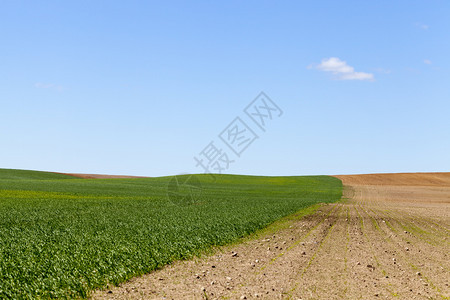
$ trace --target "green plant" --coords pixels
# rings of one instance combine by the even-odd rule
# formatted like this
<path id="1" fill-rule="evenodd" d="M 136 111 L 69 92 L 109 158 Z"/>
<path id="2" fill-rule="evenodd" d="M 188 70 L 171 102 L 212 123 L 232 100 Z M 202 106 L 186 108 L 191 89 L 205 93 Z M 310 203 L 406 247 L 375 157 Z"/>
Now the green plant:
<path id="1" fill-rule="evenodd" d="M 167 186 L 171 177 L 124 179 L 48 179 L 30 179 L 23 172 L 20 179 L 11 179 L 0 170 L 0 298 L 64 298 L 87 297 L 92 290 L 125 281 L 129 278 L 153 271 L 175 260 L 190 258 L 217 246 L 233 242 L 268 225 L 276 220 L 317 203 L 338 201 L 342 193 L 342 184 L 337 178 L 324 176 L 298 177 L 275 177 L 224 175 L 217 176 L 216 182 L 208 175 L 197 175 L 203 188 L 200 198 L 193 205 L 179 206 L 172 204 L 167 198 Z"/>

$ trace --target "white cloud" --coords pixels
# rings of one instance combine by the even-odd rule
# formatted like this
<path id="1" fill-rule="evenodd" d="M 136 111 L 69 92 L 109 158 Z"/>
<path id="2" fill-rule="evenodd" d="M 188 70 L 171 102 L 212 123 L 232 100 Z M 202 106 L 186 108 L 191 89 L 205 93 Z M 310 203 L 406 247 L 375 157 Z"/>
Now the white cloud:
<path id="1" fill-rule="evenodd" d="M 425 58 L 424 63 L 429 65 L 432 64 L 431 60 L 426 59 Z"/>
<path id="2" fill-rule="evenodd" d="M 322 59 L 321 63 L 314 68 L 326 72 L 332 73 L 335 77 L 335 79 L 342 80 L 365 80 L 374 81 L 374 75 L 370 73 L 360 72 L 356 72 L 352 66 L 350 66 L 344 61 L 336 57 Z M 312 69 L 312 66 L 307 67 Z"/>
<path id="3" fill-rule="evenodd" d="M 379 68 L 375 68 L 374 71 L 380 73 L 385 74 L 389 74 L 393 72 L 389 69 Z"/>
<path id="4" fill-rule="evenodd" d="M 39 82 L 34 84 L 34 87 L 40 89 L 55 89 L 62 92 L 63 88 L 62 86 L 49 83 L 43 83 Z"/>
<path id="5" fill-rule="evenodd" d="M 427 30 L 429 29 L 429 25 L 424 24 L 419 22 L 418 23 L 417 21 L 416 26 L 420 28 L 420 29 Z"/>

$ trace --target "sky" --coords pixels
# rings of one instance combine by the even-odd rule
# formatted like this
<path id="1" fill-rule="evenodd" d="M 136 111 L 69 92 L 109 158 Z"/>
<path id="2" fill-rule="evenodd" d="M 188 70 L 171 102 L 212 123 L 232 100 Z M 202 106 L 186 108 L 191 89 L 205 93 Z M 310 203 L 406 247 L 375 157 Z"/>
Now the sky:
<path id="1" fill-rule="evenodd" d="M 206 172 L 263 175 L 296 175 L 450 171 L 450 1 L 444 1 L 102 1 L 38 1 L 2 0 L 0 5 L 0 167 L 65 172 L 158 176 Z"/>

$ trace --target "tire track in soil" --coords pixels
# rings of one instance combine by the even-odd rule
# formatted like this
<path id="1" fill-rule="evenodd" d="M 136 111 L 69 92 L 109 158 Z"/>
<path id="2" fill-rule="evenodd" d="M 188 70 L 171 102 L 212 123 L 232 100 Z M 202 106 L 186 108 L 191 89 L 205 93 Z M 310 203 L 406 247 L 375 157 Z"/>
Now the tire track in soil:
<path id="1" fill-rule="evenodd" d="M 431 217 L 423 213 L 425 209 L 421 209 L 421 214 L 418 214 L 414 211 L 407 210 L 397 207 L 394 209 L 392 209 L 390 203 L 384 200 L 377 191 L 382 190 L 383 186 L 364 185 L 362 186 L 355 186 L 352 188 L 361 189 L 367 189 L 366 195 L 366 200 L 370 200 L 372 204 L 378 203 L 378 204 L 382 203 L 385 204 L 386 210 L 390 211 L 394 210 L 400 213 L 402 213 L 402 217 L 408 217 L 413 219 L 424 224 L 423 226 L 428 226 L 430 230 L 433 230 L 435 234 L 439 235 L 441 234 L 445 237 L 450 234 L 450 229 L 446 226 L 445 222 L 446 220 L 442 218 L 438 218 L 440 223 L 439 223 Z M 439 208 L 448 206 L 448 200 L 446 203 L 447 205 L 440 205 Z M 449 194 L 450 194 L 450 190 L 446 190 Z M 376 197 L 372 196 L 375 192 Z M 368 193 L 371 197 L 367 197 Z M 448 195 L 447 198 L 450 198 Z M 416 203 L 413 204 L 417 205 Z"/>
<path id="2" fill-rule="evenodd" d="M 434 269 L 426 268 L 426 266 L 433 265 L 438 265 L 442 262 L 436 262 L 436 260 L 430 259 L 430 255 L 424 255 L 420 252 L 426 253 L 423 251 L 419 250 L 425 246 L 421 245 L 417 247 L 412 247 L 412 243 L 403 244 L 397 239 L 394 240 L 392 237 L 394 235 L 388 233 L 380 227 L 384 225 L 382 225 L 377 221 L 376 217 L 373 217 L 368 211 L 364 210 L 370 219 L 371 218 L 375 228 L 384 236 L 384 240 L 393 247 L 398 249 L 394 252 L 399 255 L 406 263 L 411 269 L 410 272 L 411 278 L 416 279 L 425 286 L 429 286 L 435 290 L 435 292 L 429 292 L 427 296 L 432 297 L 438 296 L 444 298 L 441 292 L 442 288 L 443 287 L 439 288 L 437 282 L 432 282 L 426 274 L 439 271 L 438 269 Z M 422 266 L 416 265 L 412 262 L 413 257 L 408 256 L 414 256 L 414 258 L 422 262 Z M 445 272 L 439 272 L 443 275 L 437 278 L 445 278 Z M 413 254 L 415 249 L 417 249 L 417 253 Z M 445 285 L 445 283 L 440 283 L 441 285 Z M 421 275 L 417 275 L 418 271 Z M 390 229 L 387 225 L 385 226 Z"/>
<path id="3" fill-rule="evenodd" d="M 385 262 L 385 269 L 390 263 L 398 267 L 398 271 L 401 273 L 403 278 L 408 278 L 407 280 L 403 280 L 401 287 L 397 286 L 397 292 L 390 292 L 393 296 L 399 294 L 403 296 L 414 297 L 414 291 L 417 291 L 421 287 L 420 277 L 413 274 L 418 271 L 416 266 L 411 265 L 411 263 L 402 252 L 402 248 L 389 240 L 386 235 L 384 231 L 379 230 L 378 225 L 374 221 L 360 205 L 359 208 L 365 215 L 366 213 L 368 219 L 370 219 L 373 232 L 378 231 L 381 239 L 381 244 L 384 244 L 383 248 L 386 255 L 382 255 Z M 425 292 L 427 296 L 435 296 L 433 292 L 428 290 L 425 285 Z M 409 268 L 407 270 L 400 268 L 405 265 Z M 383 270 L 383 276 L 389 274 Z M 393 274 L 398 272 L 392 271 L 388 273 Z M 379 251 L 381 255 L 383 251 Z M 392 258 L 392 261 L 388 260 Z"/>
<path id="4" fill-rule="evenodd" d="M 386 209 L 381 209 L 380 206 L 388 206 L 385 201 L 368 197 L 366 201 L 363 201 L 364 197 L 358 197 L 358 207 L 363 210 L 372 221 L 374 228 L 380 232 L 385 240 L 398 248 L 397 253 L 406 263 L 410 270 L 408 279 L 423 285 L 424 289 L 417 288 L 417 283 L 415 288 L 420 290 L 416 295 L 434 298 L 442 298 L 447 299 L 449 294 L 448 287 L 448 270 L 446 272 L 441 259 L 436 259 L 435 256 L 444 256 L 444 262 L 449 250 L 447 243 L 439 243 L 441 249 L 434 251 L 434 255 L 430 255 L 431 251 L 422 251 L 425 249 L 431 250 L 424 239 L 418 238 L 417 247 L 412 248 L 412 244 L 410 240 L 405 240 L 403 236 L 395 230 L 388 220 L 386 220 L 370 208 L 375 206 L 378 212 L 382 211 L 382 214 L 386 215 Z M 402 214 L 398 212 L 395 216 L 389 215 L 391 221 L 402 227 L 407 216 L 405 209 Z M 366 186 L 352 187 L 357 190 L 360 189 L 359 194 L 364 195 L 363 189 L 368 187 Z M 431 279 L 423 274 L 422 269 L 426 269 L 427 274 L 432 274 L 436 281 Z M 408 289 L 413 295 L 414 288 Z M 380 226 L 382 224 L 383 228 L 387 228 L 385 232 Z M 430 287 L 435 291 L 430 291 L 428 287 Z M 392 239 L 398 237 L 400 235 L 400 239 Z M 421 263 L 413 263 L 413 260 Z M 416 274 L 415 278 L 410 274 Z M 368 196 L 372 192 L 367 192 Z M 447 221 L 444 217 L 443 221 Z"/>
<path id="5" fill-rule="evenodd" d="M 286 251 L 282 252 L 275 257 L 266 264 L 264 264 L 256 274 L 258 274 L 266 269 L 266 268 L 274 263 L 287 253 L 288 253 L 297 247 L 302 243 L 303 246 L 305 241 L 323 222 L 325 222 L 332 213 L 336 210 L 338 206 L 334 205 L 322 219 L 314 226 L 298 239 L 294 239 L 294 243 L 291 246 L 287 247 Z"/>
<path id="6" fill-rule="evenodd" d="M 442 242 L 438 242 L 425 238 L 421 235 L 414 232 L 410 232 L 411 225 L 406 221 L 400 222 L 401 215 L 399 214 L 395 217 L 385 212 L 375 208 L 367 208 L 371 213 L 377 215 L 375 218 L 380 227 L 386 227 L 386 231 L 390 231 L 389 236 L 396 238 L 398 243 L 401 243 L 404 248 L 412 247 L 418 249 L 418 252 L 423 252 L 429 254 L 425 256 L 425 260 L 444 265 L 441 267 L 450 273 L 450 264 L 447 252 L 449 244 L 444 239 Z"/>
<path id="7" fill-rule="evenodd" d="M 427 231 L 427 230 L 417 226 L 417 223 L 413 222 L 416 221 L 411 217 L 404 216 L 399 212 L 391 210 L 383 210 L 375 208 L 368 208 L 375 212 L 375 209 L 383 220 L 390 220 L 397 225 L 398 231 L 407 231 L 408 233 L 412 233 L 411 237 L 421 240 L 423 242 L 435 247 L 446 246 L 450 244 L 447 240 L 445 235 L 440 232 L 435 232 L 437 233 Z"/>
<path id="8" fill-rule="evenodd" d="M 341 204 L 336 204 L 333 208 L 321 221 L 298 240 L 292 246 L 288 248 L 289 250 L 276 257 L 268 264 L 263 267 L 261 271 L 257 272 L 255 278 L 242 283 L 241 288 L 236 291 L 237 294 L 248 295 L 258 294 L 259 289 L 254 287 L 254 282 L 262 283 L 267 282 L 267 278 L 271 278 L 270 285 L 265 284 L 265 288 L 274 291 L 278 291 L 281 293 L 276 297 L 285 297 L 291 288 L 290 282 L 294 282 L 298 277 L 299 268 L 307 268 L 310 262 L 314 259 L 314 255 L 321 246 L 322 242 L 327 236 L 331 226 L 335 223 L 338 218 L 338 214 L 342 206 Z"/>
<path id="9" fill-rule="evenodd" d="M 410 226 L 405 228 L 402 224 L 403 230 L 415 232 L 435 245 L 439 245 L 441 243 L 450 243 L 447 240 L 448 234 L 448 230 L 425 217 L 421 216 L 419 217 L 415 217 L 408 213 L 409 214 L 402 213 L 395 209 L 384 208 L 383 210 L 378 208 L 378 211 L 383 213 L 393 220 L 397 221 L 400 225 L 401 220 L 407 221 Z M 377 200 L 373 199 L 368 206 L 373 207 L 380 207 L 376 204 L 382 202 L 377 196 Z M 380 189 L 380 187 L 371 187 L 374 189 Z M 392 213 L 396 215 L 395 217 L 392 217 Z M 364 187 L 369 189 L 369 186 Z M 421 225 L 416 224 L 421 222 Z M 438 228 L 442 228 L 439 231 Z"/>
<path id="10" fill-rule="evenodd" d="M 367 259 L 362 263 L 357 261 L 357 266 L 361 265 L 366 270 L 371 272 L 373 276 L 368 276 L 370 280 L 363 279 L 366 288 L 371 290 L 371 295 L 376 297 L 381 296 L 387 297 L 392 296 L 398 296 L 398 286 L 393 287 L 393 283 L 388 281 L 389 275 L 395 271 L 388 267 L 385 257 L 381 257 L 383 250 L 379 248 L 384 247 L 383 243 L 380 243 L 379 237 L 373 234 L 373 228 L 369 231 L 370 222 L 360 214 L 360 206 L 358 202 L 353 206 L 360 223 L 360 229 L 372 259 Z M 373 245 L 377 243 L 376 247 Z"/>
<path id="11" fill-rule="evenodd" d="M 443 238 L 441 233 L 437 234 L 439 237 L 438 239 L 429 232 L 425 238 L 421 231 L 410 230 L 413 228 L 411 217 L 396 210 L 381 209 L 379 205 L 383 201 L 370 201 L 366 208 L 374 214 L 376 222 L 381 225 L 385 225 L 387 231 L 390 232 L 389 236 L 396 238 L 396 241 L 402 244 L 403 248 L 413 247 L 420 252 L 426 253 L 422 259 L 424 263 L 430 262 L 441 267 L 434 271 L 450 273 L 449 247 L 449 244 L 446 238 L 448 235 Z"/>
<path id="12" fill-rule="evenodd" d="M 326 233 L 323 237 L 305 266 L 297 272 L 295 277 L 297 281 L 287 293 L 287 299 L 312 297 L 316 294 L 321 293 L 328 293 L 328 299 L 342 299 L 346 293 L 347 287 L 346 260 L 347 243 L 336 245 L 330 237 L 339 237 L 343 240 L 347 240 L 347 233 L 348 227 L 347 218 L 341 217 L 344 213 L 347 217 L 348 211 L 348 207 L 344 204 L 340 209 L 336 219 L 329 225 Z M 327 288 L 331 285 L 339 288 L 331 292 Z M 313 274 L 318 278 L 310 280 Z M 324 270 L 329 268 L 329 271 Z"/>

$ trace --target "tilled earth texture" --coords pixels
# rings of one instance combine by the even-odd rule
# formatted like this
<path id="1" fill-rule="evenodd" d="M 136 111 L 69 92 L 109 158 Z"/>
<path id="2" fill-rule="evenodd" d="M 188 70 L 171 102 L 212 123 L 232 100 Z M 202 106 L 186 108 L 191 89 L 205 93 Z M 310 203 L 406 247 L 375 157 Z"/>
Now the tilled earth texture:
<path id="1" fill-rule="evenodd" d="M 241 243 L 219 249 L 212 255 L 188 261 L 180 261 L 147 275 L 133 279 L 119 286 L 95 292 L 92 298 L 99 299 L 284 299 L 450 299 L 450 261 L 450 173 L 422 173 L 418 174 L 389 174 L 336 176 L 344 182 L 344 200 L 338 203 L 320 206 L 314 213 L 304 216 L 300 213 L 275 223 L 266 230 Z"/>

